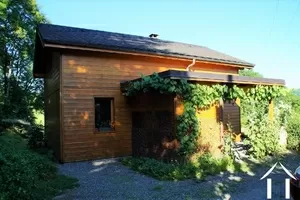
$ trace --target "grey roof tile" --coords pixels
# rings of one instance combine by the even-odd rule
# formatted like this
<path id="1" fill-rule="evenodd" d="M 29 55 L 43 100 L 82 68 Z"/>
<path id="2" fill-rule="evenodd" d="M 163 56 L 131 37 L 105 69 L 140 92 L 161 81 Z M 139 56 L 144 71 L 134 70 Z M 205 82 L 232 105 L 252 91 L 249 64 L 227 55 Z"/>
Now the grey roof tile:
<path id="1" fill-rule="evenodd" d="M 241 65 L 253 68 L 254 64 L 241 60 L 217 51 L 201 46 L 176 42 L 163 40 L 156 38 L 145 37 L 126 34 L 79 28 L 56 25 L 48 24 L 40 24 L 37 29 L 41 37 L 41 39 L 47 43 L 69 45 L 75 46 L 97 48 L 101 49 L 118 50 L 151 54 L 185 58 L 195 58 L 201 60 L 211 61 Z"/>

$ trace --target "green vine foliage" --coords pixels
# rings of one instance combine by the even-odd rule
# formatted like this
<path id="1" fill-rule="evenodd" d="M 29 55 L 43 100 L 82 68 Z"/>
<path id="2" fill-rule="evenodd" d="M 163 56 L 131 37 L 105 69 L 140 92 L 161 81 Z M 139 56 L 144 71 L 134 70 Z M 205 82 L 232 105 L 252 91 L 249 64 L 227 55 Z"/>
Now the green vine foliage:
<path id="1" fill-rule="evenodd" d="M 271 121 L 268 114 L 269 110 L 269 102 L 273 99 L 277 100 L 279 96 L 284 96 L 286 93 L 286 89 L 278 86 L 258 86 L 253 89 L 249 89 L 248 96 L 242 100 L 241 105 L 242 118 L 244 118 L 245 122 L 244 126 L 245 128 L 245 134 L 247 137 L 244 143 L 251 145 L 250 151 L 250 155 L 257 158 L 263 158 L 268 155 L 274 154 L 280 150 L 279 139 L 279 134 L 281 127 L 286 125 L 286 119 L 289 114 L 289 108 L 279 102 L 278 101 L 274 111 L 274 117 Z"/>
<path id="2" fill-rule="evenodd" d="M 268 102 L 281 96 L 284 95 L 285 91 L 282 86 L 256 86 L 256 87 L 248 89 L 246 93 L 244 94 L 246 94 L 245 98 L 256 101 L 268 101 Z"/>
<path id="3" fill-rule="evenodd" d="M 139 81 L 131 82 L 127 88 L 126 89 L 125 96 L 134 96 L 141 92 L 157 91 L 161 93 L 162 94 L 166 94 L 175 93 L 181 95 L 187 94 L 188 93 L 190 89 L 189 85 L 186 80 L 178 80 L 180 81 L 170 79 L 166 79 L 162 78 L 156 73 L 155 73 L 150 76 L 142 76 L 140 80 Z"/>
<path id="4" fill-rule="evenodd" d="M 192 155 L 197 150 L 198 140 L 200 129 L 200 122 L 197 118 L 196 113 L 198 110 L 207 108 L 212 105 L 219 102 L 220 99 L 227 100 L 236 100 L 236 98 L 260 101 L 268 101 L 281 95 L 281 87 L 277 86 L 257 86 L 253 88 L 245 89 L 241 88 L 236 85 L 232 84 L 231 85 L 221 84 L 206 85 L 194 83 L 190 83 L 183 79 L 176 80 L 160 77 L 156 72 L 150 76 L 143 76 L 138 80 L 130 83 L 125 89 L 124 96 L 134 96 L 144 92 L 157 91 L 162 94 L 168 94 L 172 93 L 183 99 L 184 107 L 184 111 L 182 115 L 178 117 L 177 130 L 177 137 L 180 142 L 180 148 L 178 153 L 181 155 L 186 156 Z"/>
<path id="5" fill-rule="evenodd" d="M 212 104 L 220 100 L 226 90 L 226 89 L 225 85 L 212 85 L 212 86 L 196 84 L 189 84 L 190 89 L 190 93 L 187 95 L 185 95 L 185 100 L 189 102 L 197 109 L 202 109 L 208 107 Z"/>
<path id="6" fill-rule="evenodd" d="M 261 159 L 268 155 L 273 154 L 279 151 L 279 138 L 280 124 L 277 117 L 273 119 L 275 120 L 270 121 L 268 114 L 268 102 L 264 101 L 255 101 L 245 100 L 247 101 L 242 101 L 242 105 L 249 105 L 246 112 L 246 118 L 247 122 L 246 123 L 244 132 L 247 137 L 244 142 L 245 144 L 249 144 L 250 146 L 249 152 L 251 156 Z"/>
<path id="7" fill-rule="evenodd" d="M 199 134 L 200 123 L 197 118 L 195 112 L 196 114 L 196 109 L 191 102 L 185 101 L 184 104 L 184 111 L 182 115 L 178 116 L 177 121 L 178 119 L 177 132 L 177 136 L 180 141 L 180 145 L 179 154 L 182 155 L 189 155 L 193 153 L 197 148 L 197 142 Z"/>

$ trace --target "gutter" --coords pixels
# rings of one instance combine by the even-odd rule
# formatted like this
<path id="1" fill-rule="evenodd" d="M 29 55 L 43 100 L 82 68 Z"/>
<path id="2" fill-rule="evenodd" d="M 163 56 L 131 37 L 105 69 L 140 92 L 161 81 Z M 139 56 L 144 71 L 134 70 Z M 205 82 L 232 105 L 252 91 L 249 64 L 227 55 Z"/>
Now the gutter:
<path id="1" fill-rule="evenodd" d="M 196 59 L 194 57 L 193 60 L 191 64 L 187 66 L 186 71 L 190 71 L 190 67 L 194 66 L 196 62 Z"/>

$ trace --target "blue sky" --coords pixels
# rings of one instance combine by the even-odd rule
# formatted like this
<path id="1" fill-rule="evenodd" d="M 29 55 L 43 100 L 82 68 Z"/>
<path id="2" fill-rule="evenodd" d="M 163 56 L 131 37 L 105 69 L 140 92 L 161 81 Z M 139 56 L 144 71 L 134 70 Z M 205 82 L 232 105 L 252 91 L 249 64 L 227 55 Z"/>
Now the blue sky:
<path id="1" fill-rule="evenodd" d="M 57 24 L 132 34 L 147 36 L 151 33 L 158 33 L 161 39 L 190 43 L 205 46 L 244 60 L 256 64 L 254 69 L 267 77 L 286 79 L 287 87 L 300 88 L 300 0 L 163 0 L 153 0 L 149 1 L 135 0 L 47 0 L 37 0 L 41 10 L 52 23 Z"/>

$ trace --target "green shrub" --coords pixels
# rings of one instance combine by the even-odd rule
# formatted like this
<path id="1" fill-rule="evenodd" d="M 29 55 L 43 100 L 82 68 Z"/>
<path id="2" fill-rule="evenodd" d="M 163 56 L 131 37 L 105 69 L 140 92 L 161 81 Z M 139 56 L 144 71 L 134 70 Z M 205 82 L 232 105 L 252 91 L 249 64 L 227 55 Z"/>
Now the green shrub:
<path id="1" fill-rule="evenodd" d="M 32 191 L 38 190 L 38 184 L 39 179 L 46 179 L 46 177 L 54 173 L 52 171 L 56 169 L 53 165 L 50 165 L 38 156 L 29 154 L 21 153 L 16 153 L 12 154 L 8 152 L 2 153 L 1 151 L 1 170 L 2 172 L 0 177 L 1 189 L 1 194 L 5 197 L 13 197 L 13 199 L 32 199 L 36 198 L 36 194 Z"/>
<path id="2" fill-rule="evenodd" d="M 44 147 L 45 142 L 44 127 L 41 125 L 35 125 L 29 129 L 27 133 L 28 139 L 28 144 L 30 148 L 37 148 Z"/>
<path id="3" fill-rule="evenodd" d="M 128 166 L 134 170 L 138 171 L 144 174 L 151 176 L 160 180 L 181 180 L 189 178 L 192 178 L 193 173 L 195 170 L 194 166 L 190 164 L 187 164 L 181 165 L 177 163 L 164 163 L 164 162 L 149 158 L 124 158 L 123 160 L 122 158 L 122 163 L 127 166 Z"/>
<path id="4" fill-rule="evenodd" d="M 209 154 L 205 154 L 200 157 L 199 157 L 198 161 L 199 165 L 199 169 L 203 170 L 203 173 L 206 175 L 212 175 L 217 174 L 223 171 L 226 171 L 228 166 L 232 164 L 233 162 L 230 157 L 225 157 L 217 159 L 218 158 L 214 158 Z"/>
<path id="5" fill-rule="evenodd" d="M 193 178 L 202 179 L 208 175 L 212 175 L 217 174 L 223 171 L 232 170 L 240 170 L 239 164 L 233 162 L 233 160 L 229 157 L 225 157 L 218 159 L 213 157 L 209 154 L 204 154 L 200 156 L 196 162 L 181 162 L 183 163 L 175 162 L 171 162 L 167 163 L 154 159 L 141 157 L 141 158 L 130 157 L 121 159 L 121 161 L 124 165 L 129 167 L 134 170 L 146 175 L 153 177 L 160 180 L 181 180 Z"/>
<path id="6" fill-rule="evenodd" d="M 253 157 L 261 159 L 269 155 L 272 155 L 278 152 L 280 147 L 279 142 L 279 130 L 280 130 L 277 123 L 275 122 L 270 121 L 269 119 L 265 118 L 255 124 L 255 126 L 248 126 L 248 130 L 245 133 L 247 137 L 243 143 L 251 145 L 249 152 Z"/>
<path id="7" fill-rule="evenodd" d="M 68 177 L 58 175 L 56 165 L 46 157 L 32 151 L 28 149 L 26 143 L 20 136 L 7 132 L 0 137 L 0 199 L 3 200 L 9 199 L 32 200 L 48 199 L 58 194 L 64 189 L 74 187 L 76 180 Z M 65 182 L 62 186 L 59 181 Z"/>
<path id="8" fill-rule="evenodd" d="M 269 118 L 268 111 L 269 113 L 269 106 L 268 102 L 260 102 L 249 99 L 242 102 L 242 105 L 249 109 L 245 110 L 246 118 L 246 122 L 244 134 L 248 137 L 243 142 L 251 146 L 248 153 L 252 156 L 256 158 L 261 159 L 269 155 L 276 154 L 279 150 L 279 138 L 280 124 L 278 119 L 276 117 L 272 122 Z"/>
<path id="9" fill-rule="evenodd" d="M 288 149 L 300 151 L 300 114 L 296 113 L 293 113 L 289 120 L 288 119 L 286 130 L 288 134 L 287 143 L 287 147 Z"/>
<path id="10" fill-rule="evenodd" d="M 4 130 L 10 129 L 29 140 L 28 141 L 28 143 L 29 147 L 34 149 L 44 147 L 45 143 L 45 138 L 44 129 L 43 125 L 37 124 L 32 124 L 24 120 L 18 119 L 3 119 L 0 123 L 0 127 L 3 127 L 3 131 Z"/>

